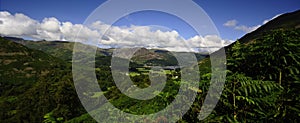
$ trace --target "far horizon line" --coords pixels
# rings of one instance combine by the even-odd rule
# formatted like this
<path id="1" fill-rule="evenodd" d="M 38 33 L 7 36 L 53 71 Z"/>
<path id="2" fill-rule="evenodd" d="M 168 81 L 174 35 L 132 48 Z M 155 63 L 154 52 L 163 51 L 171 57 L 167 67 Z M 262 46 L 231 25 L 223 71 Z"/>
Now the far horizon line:
<path id="1" fill-rule="evenodd" d="M 203 49 L 208 48 L 219 48 L 219 49 L 210 53 L 206 52 L 197 52 L 190 50 L 192 51 L 171 51 L 164 48 L 163 47 L 159 48 L 143 47 L 111 47 L 106 47 L 96 46 L 92 44 L 86 43 L 88 42 L 79 41 L 75 41 L 59 40 L 48 40 L 42 39 L 40 40 L 28 39 L 20 37 L 8 36 L 4 36 L 0 35 L 0 37 L 5 38 L 5 39 L 13 41 L 17 43 L 21 42 L 21 41 L 25 42 L 29 41 L 30 42 L 51 42 L 68 43 L 78 43 L 91 46 L 94 47 L 96 47 L 100 49 L 110 50 L 121 49 L 136 48 L 140 49 L 155 50 L 159 50 L 168 52 L 185 53 L 195 53 L 203 55 L 209 55 L 217 51 L 222 48 L 224 48 L 230 45 L 232 44 L 222 47 L 216 47 L 218 46 L 212 47 L 198 47 Z M 233 43 L 237 41 L 232 42 Z"/>

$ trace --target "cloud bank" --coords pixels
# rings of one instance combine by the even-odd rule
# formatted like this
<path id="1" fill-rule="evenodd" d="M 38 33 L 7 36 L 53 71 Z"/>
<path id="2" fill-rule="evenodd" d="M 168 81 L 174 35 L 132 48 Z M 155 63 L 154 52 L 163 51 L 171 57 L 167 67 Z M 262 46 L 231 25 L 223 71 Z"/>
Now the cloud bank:
<path id="1" fill-rule="evenodd" d="M 156 29 L 150 26 L 140 26 L 132 25 L 128 27 L 111 26 L 101 22 L 102 21 L 97 21 L 89 25 L 75 24 L 68 22 L 62 22 L 57 19 L 53 17 L 45 18 L 40 22 L 20 13 L 12 14 L 3 10 L 0 14 L 0 35 L 5 36 L 22 37 L 30 38 L 36 40 L 43 40 L 51 41 L 55 40 L 70 41 L 78 41 L 84 43 L 93 40 L 95 40 L 100 43 L 96 46 L 105 47 L 117 48 L 132 47 L 139 47 L 152 48 L 165 49 L 171 51 L 182 51 L 203 52 L 210 53 L 215 51 L 233 42 L 232 40 L 224 40 L 216 35 L 209 35 L 203 36 L 197 35 L 188 39 L 184 39 L 178 32 L 174 30 L 162 31 L 160 29 Z M 232 22 L 225 25 L 229 26 L 235 26 L 237 22 Z M 105 34 L 101 39 L 100 38 L 100 34 Z M 80 29 L 80 34 L 76 35 L 79 31 Z M 105 31 L 109 26 L 109 30 Z"/>

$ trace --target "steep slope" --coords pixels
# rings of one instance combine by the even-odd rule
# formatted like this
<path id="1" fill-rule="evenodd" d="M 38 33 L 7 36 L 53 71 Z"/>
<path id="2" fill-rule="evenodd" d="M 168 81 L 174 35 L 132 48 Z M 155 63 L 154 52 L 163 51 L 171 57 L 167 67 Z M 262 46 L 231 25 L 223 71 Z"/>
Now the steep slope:
<path id="1" fill-rule="evenodd" d="M 265 81 L 259 85 L 264 84 L 269 82 L 280 86 L 283 90 L 265 95 L 270 97 L 257 96 L 262 99 L 256 100 L 249 93 L 257 91 L 259 92 L 265 89 L 271 89 L 268 87 L 262 87 L 256 88 L 253 84 L 249 90 L 245 89 L 242 95 L 234 97 L 228 95 L 228 91 L 224 90 L 221 100 L 215 109 L 217 118 L 210 120 L 215 120 L 225 122 L 231 122 L 235 121 L 244 122 L 250 122 L 254 119 L 259 119 L 265 122 L 300 122 L 300 98 L 299 94 L 300 84 L 299 85 L 300 77 L 300 27 L 299 29 L 300 21 L 300 11 L 284 14 L 271 21 L 257 29 L 257 30 L 247 34 L 236 42 L 225 48 L 226 49 L 227 65 L 227 76 L 227 82 L 224 86 L 228 88 L 235 87 L 240 84 L 245 84 L 244 82 L 236 83 L 238 78 L 236 78 L 232 81 L 228 81 L 232 75 L 242 74 L 248 76 L 254 80 Z M 210 71 L 208 70 L 211 69 L 205 66 L 211 62 L 209 58 L 199 62 L 200 70 Z M 270 106 L 274 108 L 262 108 L 260 104 L 258 108 L 252 107 L 247 109 L 251 104 L 259 103 L 264 100 L 265 102 L 261 104 Z M 237 106 L 244 101 L 248 101 L 248 105 Z M 234 109 L 226 104 L 231 104 L 235 107 Z M 233 98 L 234 102 L 231 100 L 227 97 Z M 241 96 L 247 97 L 242 100 Z M 243 91 L 239 91 L 240 94 Z M 243 112 L 238 112 L 239 110 Z"/>
<path id="2" fill-rule="evenodd" d="M 280 59 L 281 59 L 282 64 L 285 64 L 290 61 L 296 60 L 299 65 L 299 57 L 295 55 L 292 59 L 290 58 L 282 59 L 283 55 L 292 54 L 298 55 L 300 51 L 297 47 L 300 43 L 300 10 L 294 12 L 283 14 L 258 28 L 258 29 L 252 32 L 247 34 L 241 38 L 237 41 L 226 47 L 226 56 L 230 58 L 234 57 L 238 54 L 244 54 L 240 57 L 244 57 L 249 56 L 246 61 L 240 62 L 240 58 L 236 58 L 235 65 L 239 70 L 237 71 L 245 73 L 251 76 L 251 77 L 264 76 L 265 79 L 270 78 L 267 80 L 279 80 L 278 75 L 275 77 L 269 77 L 268 74 L 275 72 L 274 70 L 270 69 L 259 69 L 267 66 L 272 67 L 270 66 L 278 67 L 280 66 L 279 61 L 277 63 L 271 64 L 274 60 Z M 299 66 L 291 66 L 291 64 L 285 66 L 281 66 L 281 68 L 287 67 L 296 68 Z M 273 59 L 273 60 L 264 58 L 271 54 Z M 199 62 L 200 65 L 207 64 L 203 62 Z M 265 63 L 269 62 L 271 63 L 262 65 L 263 61 Z M 237 62 L 242 63 L 238 65 Z M 228 69 L 232 68 L 230 65 Z M 207 59 L 206 62 L 210 62 Z"/>
<path id="3" fill-rule="evenodd" d="M 72 80 L 71 65 L 59 59 L 38 50 L 30 49 L 20 44 L 5 39 L 0 36 L 0 122 L 41 122 L 45 119 L 42 117 L 51 111 L 53 117 L 61 117 L 65 120 L 80 115 L 83 110 L 77 97 Z"/>
<path id="4" fill-rule="evenodd" d="M 11 90 L 10 94 L 18 94 L 17 92 L 22 89 L 18 88 L 23 86 L 19 86 L 20 84 L 25 85 L 29 85 L 29 86 L 35 82 L 38 78 L 40 76 L 48 76 L 49 71 L 54 68 L 60 68 L 64 66 L 63 61 L 37 50 L 33 50 L 26 47 L 17 43 L 0 38 L 0 74 L 0 81 L 1 79 L 0 85 L 1 91 L 7 91 L 8 89 Z M 1 95 L 5 95 L 6 93 L 0 93 Z M 7 94 L 10 95 L 8 92 Z"/>
<path id="5" fill-rule="evenodd" d="M 300 10 L 297 11 L 289 13 L 283 14 L 272 20 L 267 23 L 256 30 L 252 32 L 247 34 L 238 40 L 242 43 L 246 43 L 254 39 L 258 38 L 264 34 L 265 33 L 271 30 L 280 29 L 293 29 L 300 28 Z"/>

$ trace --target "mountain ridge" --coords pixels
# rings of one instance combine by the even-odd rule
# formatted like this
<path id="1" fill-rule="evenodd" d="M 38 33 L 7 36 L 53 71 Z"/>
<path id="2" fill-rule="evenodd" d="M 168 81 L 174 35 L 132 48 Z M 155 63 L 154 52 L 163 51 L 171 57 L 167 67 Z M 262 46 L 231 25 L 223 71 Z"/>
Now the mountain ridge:
<path id="1" fill-rule="evenodd" d="M 257 29 L 251 32 L 246 34 L 238 40 L 242 43 L 247 43 L 252 40 L 267 32 L 271 30 L 278 29 L 293 29 L 300 28 L 300 10 L 295 10 L 297 11 L 287 13 L 280 15 L 277 17 L 271 20 Z"/>
<path id="2" fill-rule="evenodd" d="M 72 61 L 72 57 L 73 49 L 75 42 L 61 41 L 35 41 L 25 40 L 20 38 L 8 37 L 3 37 L 5 38 L 21 44 L 28 47 L 33 49 L 40 50 L 54 56 L 64 60 L 70 62 Z M 169 66 L 176 66 L 177 63 L 172 61 L 176 60 L 176 59 L 170 51 L 160 49 L 156 49 L 136 48 L 139 49 L 134 54 L 134 56 L 130 60 L 139 64 L 154 65 L 153 62 L 158 61 L 159 61 L 159 64 L 154 64 L 156 65 Z M 115 49 L 113 48 L 97 48 L 96 52 L 95 57 L 111 57 Z M 208 55 L 197 53 L 195 53 L 197 59 L 200 60 L 206 57 Z M 123 58 L 128 58 L 127 54 L 122 54 L 121 52 L 118 56 L 118 57 Z M 80 43 L 77 45 L 82 45 L 91 46 L 85 44 Z M 89 55 L 89 54 L 79 51 L 84 55 Z"/>

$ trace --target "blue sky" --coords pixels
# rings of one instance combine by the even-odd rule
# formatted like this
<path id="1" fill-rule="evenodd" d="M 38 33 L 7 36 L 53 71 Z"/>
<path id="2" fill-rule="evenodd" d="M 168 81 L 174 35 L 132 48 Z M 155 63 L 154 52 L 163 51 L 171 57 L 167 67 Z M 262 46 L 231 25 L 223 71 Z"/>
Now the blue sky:
<path id="1" fill-rule="evenodd" d="M 253 31 L 266 22 L 278 15 L 300 9 L 300 2 L 296 0 L 281 1 L 267 0 L 250 0 L 246 1 L 236 0 L 194 0 L 209 16 L 219 31 L 221 37 L 210 35 L 205 36 L 199 35 L 185 22 L 175 16 L 160 12 L 154 11 L 146 11 L 134 13 L 124 17 L 115 23 L 110 34 L 107 34 L 108 37 L 102 39 L 101 46 L 106 47 L 119 47 L 118 43 L 129 45 L 137 47 L 144 46 L 150 48 L 164 47 L 169 50 L 184 50 L 183 45 L 179 46 L 178 42 L 187 41 L 191 44 L 198 45 L 192 48 L 202 48 L 200 47 L 227 45 L 249 32 Z M 9 36 L 20 37 L 39 40 L 43 39 L 48 40 L 65 40 L 69 41 L 76 40 L 76 30 L 79 30 L 86 19 L 98 6 L 105 2 L 104 0 L 90 0 L 86 1 L 80 0 L 0 0 L 0 35 Z M 106 23 L 96 23 L 92 26 L 98 27 L 95 32 L 89 27 L 84 28 L 84 33 L 80 36 L 81 40 L 90 40 L 89 37 L 98 37 Z M 163 26 L 156 28 L 164 32 L 152 32 L 148 25 L 154 25 Z M 155 42 L 151 41 L 154 39 L 158 41 Z M 137 33 L 132 36 L 131 33 Z M 20 12 L 21 15 L 15 14 Z M 164 27 L 169 28 L 164 30 Z"/>
<path id="2" fill-rule="evenodd" d="M 250 0 L 246 1 L 236 0 L 194 0 L 198 5 L 202 7 L 211 18 L 217 27 L 222 37 L 223 38 L 235 40 L 245 34 L 245 32 L 226 27 L 222 25 L 229 20 L 236 20 L 242 25 L 249 26 L 253 26 L 261 24 L 264 20 L 269 19 L 278 14 L 295 11 L 300 8 L 300 2 L 296 0 L 279 1 L 269 0 Z M 12 13 L 22 13 L 34 19 L 38 20 L 42 20 L 47 17 L 54 17 L 61 21 L 68 21 L 79 24 L 84 22 L 85 18 L 97 7 L 102 3 L 106 1 L 102 0 L 90 0 L 88 1 L 78 0 L 13 0 L 1 0 L 0 4 L 1 6 L 1 11 L 8 11 Z M 170 28 L 175 29 L 184 37 L 191 37 L 195 33 L 191 30 L 187 28 L 190 28 L 182 22 L 170 21 L 165 20 L 171 20 L 175 18 L 169 15 L 158 13 L 152 13 L 143 12 L 145 13 L 135 14 L 129 17 L 132 20 L 122 20 L 125 22 L 120 22 L 115 25 L 128 25 L 132 24 L 139 25 L 150 25 L 151 21 L 155 25 L 159 25 L 166 26 Z M 152 17 L 155 15 L 156 19 Z"/>

